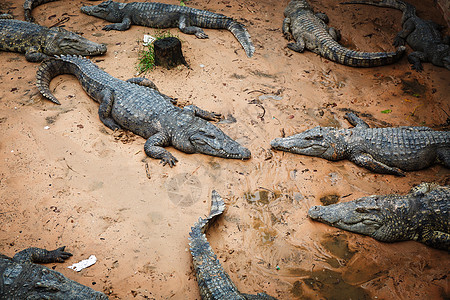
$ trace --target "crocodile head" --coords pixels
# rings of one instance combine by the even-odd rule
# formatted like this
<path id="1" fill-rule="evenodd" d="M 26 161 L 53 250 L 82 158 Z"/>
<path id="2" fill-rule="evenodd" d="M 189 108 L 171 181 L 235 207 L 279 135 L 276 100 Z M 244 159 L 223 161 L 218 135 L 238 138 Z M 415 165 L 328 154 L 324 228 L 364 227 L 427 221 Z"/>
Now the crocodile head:
<path id="1" fill-rule="evenodd" d="M 299 154 L 319 157 L 331 160 L 343 159 L 344 151 L 338 146 L 343 143 L 339 141 L 336 128 L 326 127 L 321 127 L 317 126 L 317 127 L 310 129 L 298 134 L 284 138 L 277 138 L 271 141 L 271 145 L 274 149 Z"/>
<path id="2" fill-rule="evenodd" d="M 312 10 L 311 6 L 309 4 L 306 0 L 291 0 L 287 6 L 285 10 L 285 16 L 288 16 L 297 12 L 301 10 Z"/>
<path id="3" fill-rule="evenodd" d="M 82 12 L 88 15 L 97 17 L 106 20 L 110 22 L 122 22 L 123 18 L 122 11 L 121 13 L 122 8 L 127 4 L 125 3 L 120 3 L 109 0 L 96 5 L 90 6 L 82 6 L 81 9 Z"/>
<path id="4" fill-rule="evenodd" d="M 249 159 L 251 156 L 251 152 L 246 148 L 242 146 L 228 136 L 221 130 L 212 124 L 202 119 L 196 118 L 193 125 L 191 124 L 184 134 L 177 135 L 172 138 L 172 142 L 175 148 L 179 149 L 187 153 L 200 153 L 224 158 L 239 159 Z"/>
<path id="5" fill-rule="evenodd" d="M 45 54 L 49 55 L 49 56 L 66 54 L 64 55 L 80 55 L 84 56 L 91 55 L 101 55 L 106 53 L 107 49 L 104 44 L 100 44 L 90 41 L 83 37 L 59 27 L 51 30 L 52 34 L 47 38 L 45 46 Z"/>
<path id="6" fill-rule="evenodd" d="M 109 298 L 104 294 L 96 291 L 89 287 L 69 279 L 58 272 L 45 267 L 43 267 L 40 271 L 34 273 L 34 280 L 30 280 L 30 283 L 22 288 L 27 290 L 23 294 L 27 294 L 27 299 L 83 299 L 106 300 Z"/>
<path id="7" fill-rule="evenodd" d="M 389 196 L 380 196 L 374 195 L 357 199 L 352 201 L 324 206 L 314 206 L 309 209 L 308 215 L 311 219 L 325 223 L 338 228 L 370 236 L 380 241 L 386 241 L 386 242 L 406 239 L 405 237 L 408 233 L 407 227 L 402 217 L 402 210 L 407 211 L 409 206 L 404 203 L 397 203 L 390 201 Z"/>

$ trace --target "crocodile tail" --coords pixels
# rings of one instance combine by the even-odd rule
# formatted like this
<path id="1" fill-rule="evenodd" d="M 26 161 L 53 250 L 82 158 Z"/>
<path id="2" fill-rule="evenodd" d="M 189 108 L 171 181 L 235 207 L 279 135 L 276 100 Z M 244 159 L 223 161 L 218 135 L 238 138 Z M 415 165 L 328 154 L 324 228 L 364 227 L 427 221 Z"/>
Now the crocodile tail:
<path id="1" fill-rule="evenodd" d="M 236 38 L 242 46 L 244 50 L 248 57 L 252 57 L 254 53 L 255 49 L 255 48 L 251 40 L 250 34 L 248 32 L 245 27 L 241 24 L 233 20 L 231 20 L 228 24 L 227 29 L 232 32 L 232 33 Z"/>
<path id="2" fill-rule="evenodd" d="M 398 47 L 396 51 L 392 52 L 362 52 L 348 49 L 342 46 L 333 40 L 333 42 L 328 47 L 324 47 L 324 51 L 321 54 L 326 58 L 344 65 L 355 67 L 373 67 L 385 65 L 393 63 L 399 60 L 402 56 L 406 49 L 404 46 Z"/>
<path id="3" fill-rule="evenodd" d="M 49 2 L 58 1 L 56 0 L 25 0 L 24 4 L 23 5 L 25 17 L 25 20 L 28 22 L 35 22 L 35 19 L 33 18 L 31 13 L 34 8 L 42 4 L 44 4 Z"/>
<path id="4" fill-rule="evenodd" d="M 57 57 L 55 58 L 51 58 L 46 60 L 42 62 L 36 73 L 36 85 L 38 89 L 43 96 L 56 104 L 61 104 L 52 93 L 50 90 L 50 83 L 53 78 L 59 75 L 64 74 L 70 73 L 68 69 L 68 64 L 62 60 Z"/>
<path id="5" fill-rule="evenodd" d="M 341 2 L 341 4 L 363 4 L 377 6 L 397 9 L 402 11 L 404 15 L 404 19 L 405 17 L 407 18 L 416 14 L 416 10 L 414 6 L 410 4 L 400 0 L 383 0 L 379 1 L 365 0 L 354 0 L 356 1 L 351 1 Z"/>

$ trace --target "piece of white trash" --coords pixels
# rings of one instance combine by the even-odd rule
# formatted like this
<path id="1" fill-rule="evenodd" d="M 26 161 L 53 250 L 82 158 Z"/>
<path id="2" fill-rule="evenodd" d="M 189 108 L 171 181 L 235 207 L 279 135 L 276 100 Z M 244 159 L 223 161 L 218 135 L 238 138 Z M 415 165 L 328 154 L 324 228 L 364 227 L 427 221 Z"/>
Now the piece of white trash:
<path id="1" fill-rule="evenodd" d="M 155 37 L 148 35 L 144 35 L 143 41 L 143 45 L 146 46 L 154 42 L 156 39 Z"/>
<path id="2" fill-rule="evenodd" d="M 96 263 L 97 259 L 95 255 L 91 255 L 88 259 L 83 260 L 70 266 L 67 267 L 71 269 L 72 269 L 78 272 L 79 272 L 84 269 L 93 265 Z"/>

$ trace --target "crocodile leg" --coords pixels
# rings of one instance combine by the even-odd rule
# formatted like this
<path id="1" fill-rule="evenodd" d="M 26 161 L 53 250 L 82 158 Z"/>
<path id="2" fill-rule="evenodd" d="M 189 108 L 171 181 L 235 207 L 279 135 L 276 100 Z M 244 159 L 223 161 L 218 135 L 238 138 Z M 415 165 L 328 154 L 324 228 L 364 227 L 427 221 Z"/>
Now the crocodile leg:
<path id="1" fill-rule="evenodd" d="M 340 41 L 341 37 L 340 31 L 337 29 L 333 27 L 329 27 L 331 28 L 328 28 L 328 32 L 335 41 Z"/>
<path id="2" fill-rule="evenodd" d="M 185 15 L 181 15 L 179 20 L 179 24 L 178 28 L 181 29 L 179 30 L 186 34 L 195 34 L 196 37 L 201 39 L 205 39 L 209 37 L 208 36 L 200 27 L 193 26 L 189 26 L 188 21 Z"/>
<path id="3" fill-rule="evenodd" d="M 329 18 L 325 13 L 317 12 L 319 13 L 315 13 L 315 16 L 321 20 L 326 24 L 330 23 L 329 22 Z"/>
<path id="4" fill-rule="evenodd" d="M 431 246 L 432 247 L 445 250 L 450 251 L 450 234 L 441 231 L 437 231 L 431 230 L 425 233 L 424 233 L 420 240 L 421 241 L 427 245 Z"/>
<path id="5" fill-rule="evenodd" d="M 407 56 L 408 61 L 412 64 L 412 69 L 413 69 L 419 72 L 423 70 L 423 65 L 422 67 L 421 61 L 428 61 L 426 53 L 418 51 L 414 51 Z"/>
<path id="6" fill-rule="evenodd" d="M 65 245 L 55 250 L 49 251 L 45 249 L 37 248 L 31 247 L 33 248 L 28 248 L 19 252 L 14 255 L 13 260 L 16 262 L 23 263 L 27 262 L 36 263 L 44 263 L 63 262 L 73 254 L 64 251 L 65 249 Z"/>
<path id="7" fill-rule="evenodd" d="M 292 35 L 290 31 L 290 25 L 291 21 L 290 18 L 286 18 L 283 20 L 282 31 L 284 36 L 287 40 L 291 40 L 292 39 Z"/>
<path id="8" fill-rule="evenodd" d="M 32 47 L 26 50 L 25 56 L 26 60 L 30 62 L 40 62 L 49 57 L 41 52 L 37 51 L 40 50 L 35 47 Z"/>
<path id="9" fill-rule="evenodd" d="M 183 109 L 187 111 L 193 112 L 195 116 L 202 118 L 208 121 L 220 121 L 222 115 L 218 113 L 210 112 L 204 110 L 194 105 L 187 105 L 189 106 L 185 106 Z"/>
<path id="10" fill-rule="evenodd" d="M 140 86 L 144 86 L 155 90 L 159 91 L 159 90 L 153 82 L 149 79 L 142 77 L 134 77 L 136 78 L 131 78 L 125 81 L 127 82 L 140 85 Z"/>
<path id="11" fill-rule="evenodd" d="M 103 27 L 103 30 L 108 31 L 113 30 L 124 31 L 130 28 L 131 24 L 131 19 L 132 18 L 125 16 L 121 23 L 116 23 L 107 25 Z"/>
<path id="12" fill-rule="evenodd" d="M 346 119 L 347 119 L 350 124 L 356 127 L 365 128 L 369 128 L 369 125 L 364 121 L 353 113 L 346 113 L 344 117 Z"/>
<path id="13" fill-rule="evenodd" d="M 110 89 L 104 89 L 101 93 L 99 98 L 100 100 L 100 104 L 98 112 L 100 119 L 103 123 L 106 126 L 112 130 L 116 130 L 121 128 L 111 116 L 111 111 L 113 106 L 114 100 L 114 96 Z"/>
<path id="14" fill-rule="evenodd" d="M 404 172 L 400 170 L 401 169 L 395 167 L 391 167 L 383 163 L 376 160 L 370 155 L 366 153 L 360 153 L 350 157 L 349 160 L 360 166 L 368 169 L 374 172 L 378 173 L 387 174 L 391 174 L 399 176 L 405 176 Z"/>
<path id="15" fill-rule="evenodd" d="M 150 157 L 157 159 L 161 159 L 160 163 L 162 163 L 164 167 L 167 163 L 171 167 L 175 166 L 178 161 L 172 154 L 163 148 L 163 146 L 169 146 L 169 139 L 168 135 L 163 133 L 159 132 L 150 137 L 146 142 L 144 146 L 145 153 Z"/>
<path id="16" fill-rule="evenodd" d="M 296 41 L 296 43 L 290 43 L 286 46 L 290 49 L 297 52 L 303 52 L 305 48 L 305 42 L 303 38 L 301 37 L 299 37 Z"/>
<path id="17" fill-rule="evenodd" d="M 395 37 L 393 45 L 397 47 L 400 46 L 404 46 L 406 38 L 415 30 L 415 25 L 413 21 L 409 20 L 407 20 L 404 24 L 403 22 L 403 27 L 401 31 Z"/>

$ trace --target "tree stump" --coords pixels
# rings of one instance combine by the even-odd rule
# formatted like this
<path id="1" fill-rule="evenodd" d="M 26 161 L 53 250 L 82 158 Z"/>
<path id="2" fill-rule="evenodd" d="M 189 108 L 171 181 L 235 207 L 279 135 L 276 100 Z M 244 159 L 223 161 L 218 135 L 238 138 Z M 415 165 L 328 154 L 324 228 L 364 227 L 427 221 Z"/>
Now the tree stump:
<path id="1" fill-rule="evenodd" d="M 154 41 L 154 59 L 155 65 L 165 67 L 168 69 L 175 67 L 181 64 L 186 65 L 189 69 L 189 66 L 186 61 L 182 53 L 180 40 L 174 37 L 169 37 L 161 39 Z"/>

